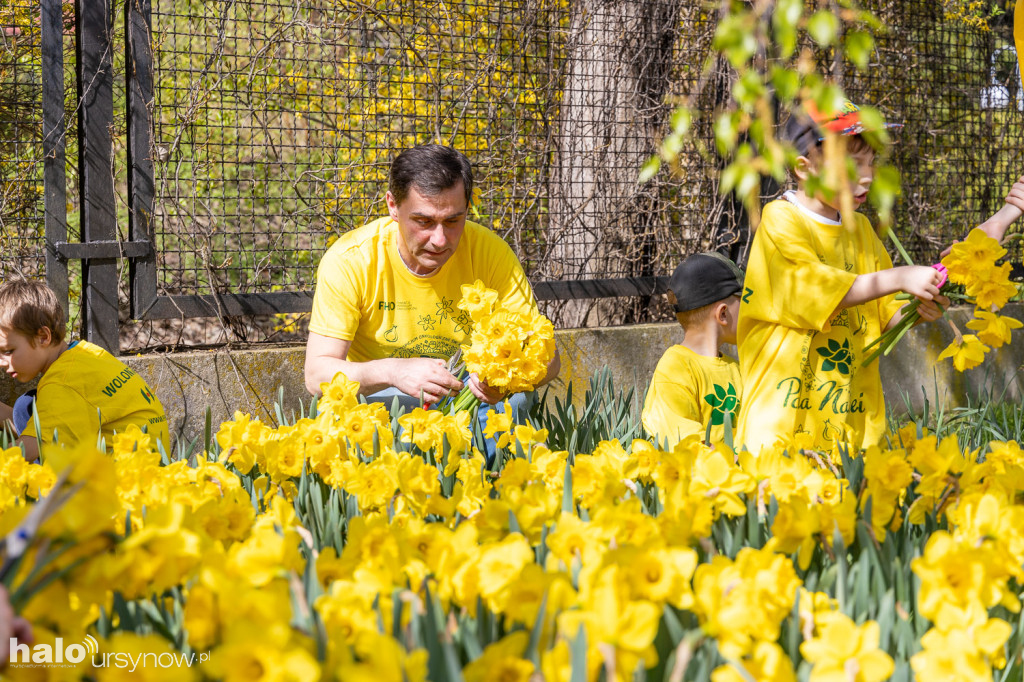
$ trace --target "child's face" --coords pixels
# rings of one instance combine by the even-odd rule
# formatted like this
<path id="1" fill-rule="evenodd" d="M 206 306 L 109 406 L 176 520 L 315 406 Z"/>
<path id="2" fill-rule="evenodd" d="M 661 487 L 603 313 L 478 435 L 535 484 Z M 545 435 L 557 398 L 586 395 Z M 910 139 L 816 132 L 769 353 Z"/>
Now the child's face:
<path id="1" fill-rule="evenodd" d="M 0 368 L 20 383 L 26 383 L 37 377 L 44 369 L 49 358 L 50 335 L 47 329 L 44 334 L 31 338 L 17 331 L 0 328 Z"/>
<path id="2" fill-rule="evenodd" d="M 865 203 L 874 175 L 875 151 L 866 145 L 859 145 L 856 151 L 846 151 L 845 158 L 851 160 L 855 174 L 851 177 L 842 163 L 832 163 L 821 160 L 811 164 L 811 172 L 818 172 L 831 192 L 820 192 L 814 198 L 837 212 L 841 212 L 843 186 L 845 182 L 852 197 L 854 211 Z M 819 166 L 815 170 L 812 166 Z"/>

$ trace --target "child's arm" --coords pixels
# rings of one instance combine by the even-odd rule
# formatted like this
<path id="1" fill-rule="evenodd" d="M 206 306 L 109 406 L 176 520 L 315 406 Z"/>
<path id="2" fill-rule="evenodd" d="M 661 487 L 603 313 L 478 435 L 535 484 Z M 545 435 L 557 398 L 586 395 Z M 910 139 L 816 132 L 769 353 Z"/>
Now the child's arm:
<path id="1" fill-rule="evenodd" d="M 865 303 L 900 291 L 912 294 L 923 301 L 931 301 L 940 295 L 938 287 L 941 280 L 941 274 L 935 269 L 929 266 L 919 266 L 909 265 L 880 270 L 876 272 L 858 275 L 836 309 L 836 313 L 846 308 Z"/>
<path id="2" fill-rule="evenodd" d="M 1024 214 L 1024 176 L 1021 176 L 1013 185 L 1005 200 L 1006 204 L 995 214 L 978 226 L 987 234 L 994 239 L 1001 241 L 1010 225 Z"/>
<path id="3" fill-rule="evenodd" d="M 1013 185 L 1005 200 L 1006 202 L 1003 207 L 988 219 L 977 226 L 989 236 L 1001 242 L 1009 226 L 1024 214 L 1024 176 L 1021 176 Z M 940 257 L 944 257 L 950 253 L 951 247 L 948 247 L 941 252 Z"/>
<path id="4" fill-rule="evenodd" d="M 4 424 L 12 419 L 13 415 L 13 407 L 4 403 L 0 400 L 0 424 Z"/>

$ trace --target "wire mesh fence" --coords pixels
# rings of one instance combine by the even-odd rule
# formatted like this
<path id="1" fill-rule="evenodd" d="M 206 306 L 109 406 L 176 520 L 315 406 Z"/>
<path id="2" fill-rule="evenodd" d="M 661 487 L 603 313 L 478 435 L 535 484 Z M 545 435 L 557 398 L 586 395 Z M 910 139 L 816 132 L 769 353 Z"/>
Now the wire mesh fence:
<path id="1" fill-rule="evenodd" d="M 158 291 L 167 295 L 312 290 L 320 254 L 338 235 L 383 214 L 387 169 L 396 152 L 413 144 L 436 140 L 464 151 L 472 159 L 479 189 L 472 216 L 509 240 L 534 282 L 665 276 L 684 255 L 717 247 L 742 261 L 748 236 L 741 208 L 717 191 L 720 162 L 713 151 L 711 113 L 729 96 L 733 76 L 724 64 L 708 63 L 717 13 L 697 0 L 639 0 L 625 4 L 586 0 L 465 0 L 458 3 L 403 0 L 152 0 L 155 195 L 154 208 Z M 1012 15 L 977 18 L 950 11 L 951 2 L 876 0 L 869 4 L 886 26 L 866 71 L 822 59 L 821 66 L 856 99 L 874 104 L 904 127 L 896 136 L 891 158 L 903 174 L 903 197 L 896 207 L 894 226 L 917 259 L 935 259 L 940 248 L 997 209 L 1014 177 L 1024 171 L 1020 79 L 1011 45 Z M 1 273 L 40 276 L 42 263 L 38 44 L 32 37 L 34 3 L 18 0 L 13 10 L 0 10 L 3 45 L 0 55 L 0 169 Z M 301 319 L 284 314 L 276 318 L 124 322 L 122 347 L 302 337 Z M 565 324 L 599 324 L 672 319 L 660 297 L 546 302 L 547 311 Z M 676 101 L 694 95 L 702 113 L 676 175 L 662 173 L 646 184 L 636 181 L 641 164 L 656 150 Z M 127 163 L 114 163 L 119 232 L 128 210 L 123 199 Z M 77 203 L 73 163 L 69 163 L 69 223 L 74 240 Z M 123 58 L 117 58 L 116 110 L 124 109 Z M 114 125 L 115 151 L 124 148 L 125 126 Z"/>
<path id="2" fill-rule="evenodd" d="M 38 8 L 27 0 L 0 7 L 0 135 L 0 253 L 0 278 L 5 280 L 13 276 L 40 277 L 44 275 L 42 203 L 43 189 L 41 127 L 42 82 L 38 61 L 40 34 L 35 15 Z"/>

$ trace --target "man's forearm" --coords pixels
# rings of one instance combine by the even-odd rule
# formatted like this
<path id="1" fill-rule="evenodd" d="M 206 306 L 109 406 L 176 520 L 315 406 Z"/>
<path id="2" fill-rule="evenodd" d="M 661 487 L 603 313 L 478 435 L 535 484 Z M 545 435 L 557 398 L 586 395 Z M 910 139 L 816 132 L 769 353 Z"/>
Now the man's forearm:
<path id="1" fill-rule="evenodd" d="M 307 360 L 305 372 L 306 386 L 308 391 L 314 395 L 320 395 L 320 384 L 330 382 L 339 372 L 344 373 L 347 378 L 360 384 L 360 394 L 368 395 L 390 387 L 390 360 L 386 359 L 357 362 L 321 356 Z"/>

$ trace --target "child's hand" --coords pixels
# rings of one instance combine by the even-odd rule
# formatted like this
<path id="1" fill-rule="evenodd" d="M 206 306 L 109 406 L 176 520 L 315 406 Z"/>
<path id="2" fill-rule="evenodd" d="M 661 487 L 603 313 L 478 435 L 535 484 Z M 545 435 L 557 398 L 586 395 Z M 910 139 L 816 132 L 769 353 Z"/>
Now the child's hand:
<path id="1" fill-rule="evenodd" d="M 949 307 L 950 301 L 946 296 L 938 295 L 932 300 L 928 300 L 918 299 L 921 301 L 918 306 L 917 311 L 923 321 L 931 322 L 941 318 L 945 309 Z"/>
<path id="2" fill-rule="evenodd" d="M 1014 206 L 1024 212 L 1024 176 L 1021 176 L 1013 185 L 1005 200 L 1006 203 Z"/>
<path id="3" fill-rule="evenodd" d="M 898 269 L 900 290 L 911 294 L 924 301 L 931 301 L 939 296 L 939 287 L 942 281 L 942 273 L 929 266 L 902 266 Z"/>

